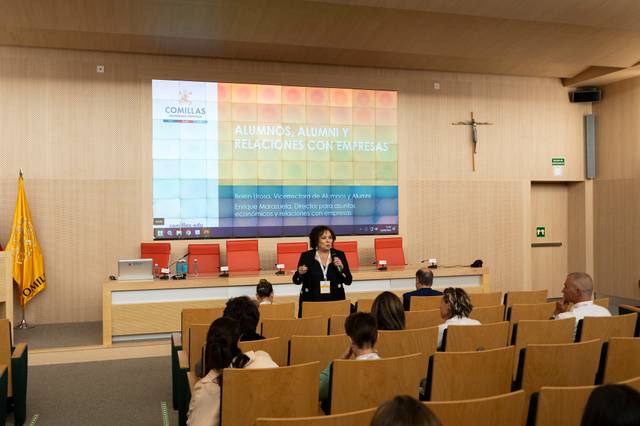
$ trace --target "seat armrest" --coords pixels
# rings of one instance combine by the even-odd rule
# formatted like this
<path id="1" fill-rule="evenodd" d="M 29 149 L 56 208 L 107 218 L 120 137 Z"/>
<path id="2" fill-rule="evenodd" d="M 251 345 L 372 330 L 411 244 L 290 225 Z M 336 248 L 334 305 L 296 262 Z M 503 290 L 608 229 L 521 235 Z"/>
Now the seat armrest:
<path id="1" fill-rule="evenodd" d="M 15 347 L 12 353 L 12 358 L 14 359 L 21 358 L 26 355 L 27 351 L 27 344 L 25 343 L 20 343 L 15 346 Z"/>
<path id="2" fill-rule="evenodd" d="M 28 371 L 28 348 L 26 343 L 19 343 L 14 349 L 12 353 L 11 361 L 13 397 L 15 402 L 14 415 L 15 424 L 20 425 L 24 424 L 26 419 L 27 379 Z"/>
<path id="3" fill-rule="evenodd" d="M 172 333 L 171 336 L 172 347 L 173 347 L 179 350 L 182 349 L 182 338 L 181 333 Z"/>
<path id="4" fill-rule="evenodd" d="M 8 366 L 1 363 L 0 368 L 0 425 L 4 425 L 6 422 L 6 413 L 8 393 Z"/>
<path id="5" fill-rule="evenodd" d="M 179 368 L 182 370 L 189 370 L 189 360 L 187 355 L 185 351 L 180 350 L 179 352 L 178 350 L 178 360 Z"/>

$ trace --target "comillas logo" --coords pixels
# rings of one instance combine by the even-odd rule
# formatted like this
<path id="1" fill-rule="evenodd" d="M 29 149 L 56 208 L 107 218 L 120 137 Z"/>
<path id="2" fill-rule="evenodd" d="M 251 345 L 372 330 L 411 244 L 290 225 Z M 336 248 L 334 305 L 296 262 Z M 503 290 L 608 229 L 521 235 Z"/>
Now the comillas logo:
<path id="1" fill-rule="evenodd" d="M 176 115 L 191 116 L 196 115 L 201 116 L 206 115 L 206 107 L 192 107 L 192 99 L 191 101 L 192 92 L 186 90 L 182 91 L 182 90 L 178 92 L 178 102 L 179 106 L 166 106 L 164 110 L 166 114 Z"/>

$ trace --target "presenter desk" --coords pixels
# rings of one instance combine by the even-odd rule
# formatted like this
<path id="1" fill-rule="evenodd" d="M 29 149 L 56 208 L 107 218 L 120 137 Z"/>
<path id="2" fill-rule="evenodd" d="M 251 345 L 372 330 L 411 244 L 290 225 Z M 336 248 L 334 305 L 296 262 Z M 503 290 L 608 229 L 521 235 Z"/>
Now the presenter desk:
<path id="1" fill-rule="evenodd" d="M 103 344 L 109 346 L 113 341 L 161 338 L 167 337 L 168 333 L 180 331 L 181 309 L 223 306 L 230 297 L 244 296 L 255 297 L 255 288 L 261 277 L 273 283 L 276 303 L 297 302 L 301 287 L 292 283 L 292 274 L 276 275 L 274 271 L 262 271 L 256 274 L 233 273 L 227 277 L 220 277 L 216 275 L 202 275 L 181 280 L 106 281 L 103 285 Z M 415 271 L 424 265 L 419 264 L 399 267 L 390 267 L 384 271 L 380 271 L 371 266 L 352 271 L 353 285 L 345 287 L 346 297 L 353 302 L 361 298 L 372 298 L 381 292 L 388 290 L 398 294 L 415 289 Z M 434 288 L 463 287 L 470 293 L 489 292 L 488 268 L 457 267 L 434 269 Z"/>

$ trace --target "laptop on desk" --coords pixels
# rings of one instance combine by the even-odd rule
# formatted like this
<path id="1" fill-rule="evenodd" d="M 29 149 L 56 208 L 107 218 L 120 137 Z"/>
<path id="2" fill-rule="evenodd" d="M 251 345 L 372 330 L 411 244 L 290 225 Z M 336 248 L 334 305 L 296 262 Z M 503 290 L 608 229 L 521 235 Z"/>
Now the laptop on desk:
<path id="1" fill-rule="evenodd" d="M 129 280 L 153 280 L 153 269 L 152 259 L 134 259 L 130 260 L 118 260 L 118 280 L 126 281 Z"/>

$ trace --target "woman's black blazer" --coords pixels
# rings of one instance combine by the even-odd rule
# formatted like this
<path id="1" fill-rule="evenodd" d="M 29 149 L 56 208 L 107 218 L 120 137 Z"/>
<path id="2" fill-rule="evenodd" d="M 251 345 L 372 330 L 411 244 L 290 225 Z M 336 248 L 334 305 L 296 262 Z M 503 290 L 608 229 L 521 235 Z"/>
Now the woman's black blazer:
<path id="1" fill-rule="evenodd" d="M 320 294 L 320 281 L 324 280 L 322 269 L 316 258 L 316 250 L 312 249 L 301 254 L 298 264 L 298 266 L 306 265 L 308 269 L 307 273 L 300 275 L 297 270 L 293 276 L 293 282 L 302 286 L 300 294 L 300 301 L 321 301 L 344 300 L 345 296 L 344 285 L 350 285 L 352 281 L 352 277 L 345 254 L 339 250 L 331 249 L 331 255 L 340 259 L 344 267 L 341 274 L 332 262 L 327 269 L 327 278 L 330 282 L 330 294 Z"/>

